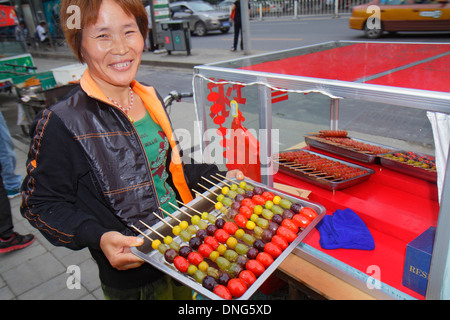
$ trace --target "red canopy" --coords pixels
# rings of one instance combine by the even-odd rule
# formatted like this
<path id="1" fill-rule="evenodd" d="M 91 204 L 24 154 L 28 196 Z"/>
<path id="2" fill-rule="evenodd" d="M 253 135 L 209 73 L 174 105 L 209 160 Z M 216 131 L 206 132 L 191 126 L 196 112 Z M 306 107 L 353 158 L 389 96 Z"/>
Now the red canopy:
<path id="1" fill-rule="evenodd" d="M 14 26 L 16 24 L 17 18 L 15 11 L 13 6 L 10 6 L 0 5 L 0 27 Z"/>

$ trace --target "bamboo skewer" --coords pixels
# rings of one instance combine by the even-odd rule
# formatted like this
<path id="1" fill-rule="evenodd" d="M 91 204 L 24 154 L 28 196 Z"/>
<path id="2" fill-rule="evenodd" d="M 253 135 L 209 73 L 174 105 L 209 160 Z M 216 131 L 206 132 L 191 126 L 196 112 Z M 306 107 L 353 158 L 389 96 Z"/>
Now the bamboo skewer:
<path id="1" fill-rule="evenodd" d="M 177 200 L 177 202 L 181 205 L 182 205 L 195 212 L 196 212 L 196 213 L 201 215 L 201 212 L 185 204 L 184 204 L 181 202 Z M 184 211 L 181 211 L 184 213 L 190 216 L 191 218 L 192 216 L 188 214 Z"/>
<path id="2" fill-rule="evenodd" d="M 184 211 L 180 208 L 169 202 L 170 205 L 179 211 L 188 216 L 191 218 L 192 218 L 192 215 L 187 213 L 187 212 Z M 186 206 L 183 203 L 177 200 L 175 200 L 179 203 L 184 206 Z"/>
<path id="3" fill-rule="evenodd" d="M 173 226 L 171 225 L 161 217 L 154 212 L 153 213 L 154 215 L 165 224 L 170 227 L 173 228 Z"/>
<path id="4" fill-rule="evenodd" d="M 203 179 L 212 185 L 216 187 L 220 190 L 221 190 L 221 187 L 213 182 L 209 180 L 204 177 L 201 178 Z"/>
<path id="5" fill-rule="evenodd" d="M 152 242 L 155 241 L 143 232 L 133 225 L 130 226 L 133 228 L 139 233 L 145 237 L 150 241 Z"/>
<path id="6" fill-rule="evenodd" d="M 228 184 L 214 176 L 211 176 L 211 177 L 220 182 L 229 187 L 230 187 L 232 186 Z"/>
<path id="7" fill-rule="evenodd" d="M 217 175 L 223 179 L 224 179 L 232 183 L 236 183 L 236 181 L 234 181 L 218 173 L 215 174 Z"/>
<path id="8" fill-rule="evenodd" d="M 182 221 L 168 212 L 160 207 L 159 209 L 169 216 L 170 217 L 175 220 L 179 222 L 180 224 Z"/>
<path id="9" fill-rule="evenodd" d="M 218 194 L 210 190 L 208 190 L 210 189 L 206 187 L 199 183 L 197 184 L 200 186 L 206 190 L 207 190 L 216 196 L 218 196 Z"/>
<path id="10" fill-rule="evenodd" d="M 151 231 L 155 233 L 159 236 L 164 239 L 165 237 L 157 231 L 142 221 L 140 220 L 138 221 L 141 223 Z"/>
<path id="11" fill-rule="evenodd" d="M 215 204 L 215 202 L 202 194 L 195 190 L 193 190 L 196 194 L 202 197 L 206 200 L 210 201 L 211 203 Z"/>

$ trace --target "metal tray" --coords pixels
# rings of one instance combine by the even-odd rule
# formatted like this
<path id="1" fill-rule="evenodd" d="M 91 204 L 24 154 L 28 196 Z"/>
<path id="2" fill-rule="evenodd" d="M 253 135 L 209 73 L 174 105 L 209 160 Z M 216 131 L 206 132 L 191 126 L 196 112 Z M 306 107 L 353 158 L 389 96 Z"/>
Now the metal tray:
<path id="1" fill-rule="evenodd" d="M 375 154 L 356 150 L 343 146 L 336 144 L 327 143 L 327 142 L 314 136 L 305 136 L 305 140 L 306 144 L 312 147 L 333 153 L 342 156 L 359 161 L 366 163 L 372 163 L 379 162 L 379 156 Z M 398 149 L 387 146 L 359 139 L 351 138 L 353 141 L 361 142 L 375 146 L 382 147 L 393 151 Z"/>
<path id="2" fill-rule="evenodd" d="M 324 206 L 304 199 L 300 199 L 284 193 L 249 179 L 243 179 L 254 186 L 258 186 L 275 194 L 307 207 L 313 208 L 319 215 L 302 231 L 300 231 L 297 237 L 282 253 L 248 289 L 244 295 L 234 300 L 248 300 L 256 291 L 277 268 L 286 257 L 296 248 L 309 232 L 313 230 L 317 224 L 326 215 L 326 210 Z M 158 251 L 152 249 L 150 240 L 140 235 L 144 240 L 144 244 L 138 247 L 132 247 L 131 252 L 138 256 L 148 263 L 182 283 L 188 286 L 205 297 L 214 300 L 220 300 L 221 298 L 212 292 L 206 289 L 191 277 L 178 271 L 173 265 L 166 262 L 163 255 Z M 205 211 L 219 215 L 220 211 L 217 211 L 212 203 L 200 197 L 199 196 L 186 205 L 201 212 Z M 170 228 L 161 221 L 153 226 L 164 236 L 172 234 Z M 184 220 L 190 219 L 187 215 L 180 211 L 176 211 L 172 215 Z M 206 191 L 202 194 L 214 201 L 216 197 L 211 193 Z M 168 217 L 164 219 L 173 226 L 177 222 Z M 178 237 L 174 237 L 174 241 L 181 243 L 184 241 Z M 152 239 L 156 239 L 156 235 L 148 231 L 147 235 L 151 235 Z M 183 207 L 180 210 L 192 213 L 190 209 Z M 209 190 L 216 192 L 218 188 L 214 187 Z M 226 185 L 222 183 L 217 183 L 221 187 Z"/>
<path id="3" fill-rule="evenodd" d="M 367 171 L 367 173 L 354 178 L 349 179 L 340 181 L 336 181 L 315 177 L 309 174 L 307 171 L 303 170 L 290 168 L 282 163 L 277 161 L 277 163 L 279 166 L 279 171 L 289 175 L 303 180 L 312 184 L 332 191 L 344 189 L 358 184 L 368 180 L 371 175 L 376 172 L 372 169 L 327 156 L 323 155 L 319 153 L 303 149 L 295 149 L 293 150 L 285 151 L 288 152 L 303 151 L 317 155 L 323 158 L 339 162 L 348 166 L 356 168 Z M 281 155 L 284 152 L 280 152 Z"/>
<path id="4" fill-rule="evenodd" d="M 397 161 L 393 159 L 385 157 L 386 155 L 391 153 L 380 154 L 380 165 L 396 171 L 409 175 L 431 182 L 436 183 L 437 181 L 437 171 L 422 168 L 403 162 Z M 415 154 L 430 157 L 427 155 L 415 152 Z M 406 152 L 408 151 L 401 150 L 396 152 Z"/>

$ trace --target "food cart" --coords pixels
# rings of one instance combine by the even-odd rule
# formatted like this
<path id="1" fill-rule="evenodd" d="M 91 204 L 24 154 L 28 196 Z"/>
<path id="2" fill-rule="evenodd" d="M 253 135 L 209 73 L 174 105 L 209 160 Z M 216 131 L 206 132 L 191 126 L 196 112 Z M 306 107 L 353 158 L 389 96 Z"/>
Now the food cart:
<path id="1" fill-rule="evenodd" d="M 203 160 L 222 160 L 222 167 L 229 169 L 236 167 L 243 169 L 248 176 L 271 187 L 290 188 L 292 195 L 298 190 L 309 190 L 309 199 L 323 205 L 329 215 L 349 207 L 365 222 L 375 241 L 375 250 L 323 249 L 320 244 L 320 236 L 317 230 L 311 231 L 279 267 L 290 283 L 300 283 L 325 297 L 344 298 L 349 296 L 330 293 L 334 285 L 350 286 L 351 290 L 363 293 L 357 297 L 386 299 L 447 299 L 445 270 L 450 268 L 447 263 L 450 225 L 448 144 L 450 104 L 449 60 L 450 45 L 429 43 L 382 43 L 337 41 L 194 67 L 194 94 L 202 141 Z M 324 180 L 295 170 L 288 170 L 279 160 L 279 155 L 290 149 L 301 149 L 372 170 L 369 178 L 352 185 L 336 186 L 319 184 Z M 436 159 L 436 171 L 400 164 L 380 155 L 371 157 L 351 149 L 318 141 L 316 133 L 324 129 L 347 130 L 351 137 L 376 145 L 419 154 L 427 154 Z M 426 292 L 419 293 L 404 281 L 406 251 L 410 244 L 431 227 L 436 227 L 430 269 L 422 272 L 422 277 L 428 280 Z M 298 269 L 307 270 L 334 278 L 332 284 L 317 283 Z M 235 146 L 228 136 L 229 129 L 239 129 L 245 141 L 241 146 Z M 239 153 L 243 153 L 241 162 L 232 161 L 239 157 Z"/>

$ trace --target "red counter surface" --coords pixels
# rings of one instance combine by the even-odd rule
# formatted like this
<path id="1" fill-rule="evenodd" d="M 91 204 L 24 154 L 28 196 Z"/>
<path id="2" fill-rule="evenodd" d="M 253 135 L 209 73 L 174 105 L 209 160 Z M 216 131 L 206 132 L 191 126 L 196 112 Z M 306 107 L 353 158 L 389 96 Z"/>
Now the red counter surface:
<path id="1" fill-rule="evenodd" d="M 335 210 L 349 208 L 353 210 L 366 224 L 374 238 L 375 244 L 375 250 L 370 251 L 346 249 L 326 250 L 321 248 L 319 243 L 320 235 L 316 229 L 308 235 L 303 242 L 337 259 L 362 272 L 366 273 L 369 266 L 378 266 L 380 271 L 380 281 L 417 299 L 425 298 L 401 284 L 402 280 L 405 254 L 407 244 L 431 226 L 436 226 L 439 210 L 436 184 L 403 174 L 375 164 L 364 164 L 311 148 L 307 149 L 374 169 L 376 173 L 367 181 L 355 186 L 334 192 L 315 186 L 301 180 L 279 172 L 274 175 L 274 182 L 281 183 L 312 191 L 308 198 L 325 206 L 328 214 L 332 214 Z"/>

